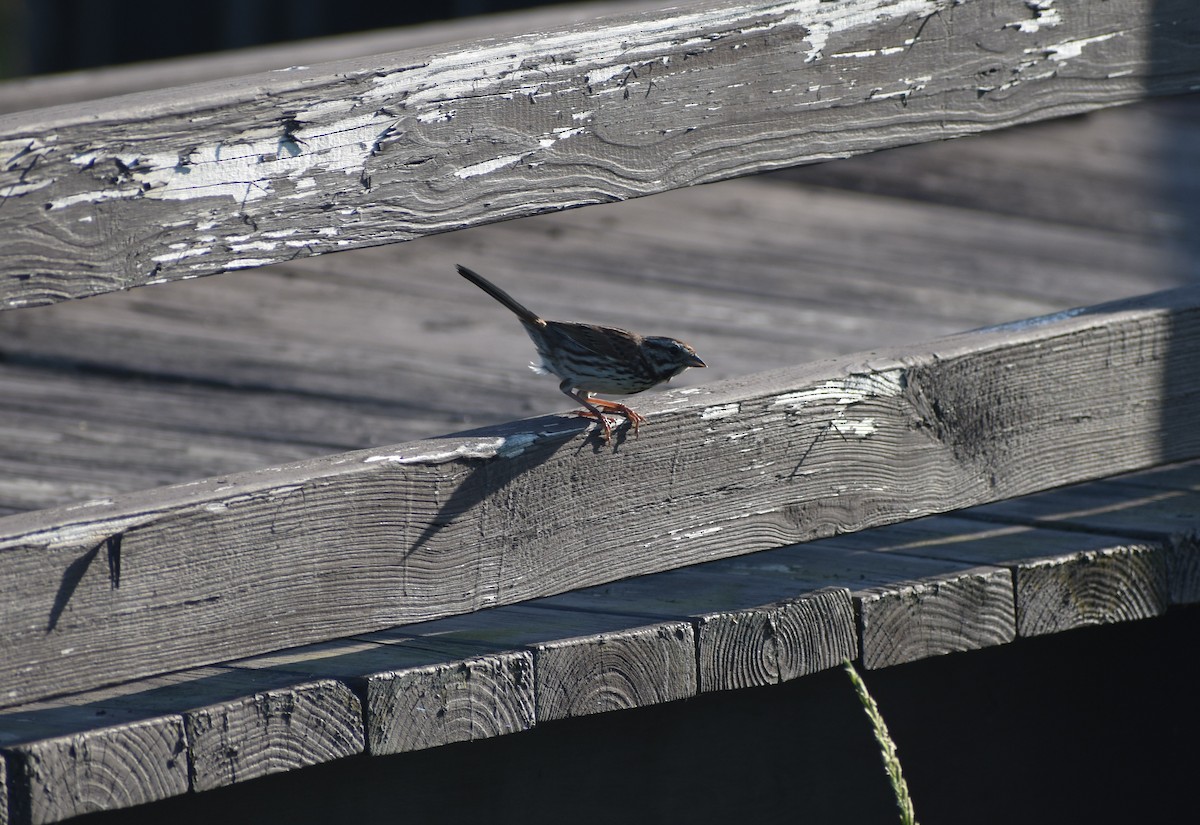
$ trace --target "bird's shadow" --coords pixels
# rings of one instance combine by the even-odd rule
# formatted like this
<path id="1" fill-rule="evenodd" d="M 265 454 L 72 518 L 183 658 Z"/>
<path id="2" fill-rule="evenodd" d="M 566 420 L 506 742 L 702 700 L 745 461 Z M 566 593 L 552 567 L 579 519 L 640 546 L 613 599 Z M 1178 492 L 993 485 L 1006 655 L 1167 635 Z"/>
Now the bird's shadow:
<path id="1" fill-rule="evenodd" d="M 117 533 L 100 542 L 69 564 L 65 569 L 48 618 L 46 632 L 51 632 L 55 630 L 62 615 L 76 590 L 102 547 L 107 551 L 110 585 L 114 590 L 120 587 L 120 551 L 123 534 Z"/>
<path id="2" fill-rule="evenodd" d="M 429 543 L 435 535 L 489 498 L 494 496 L 521 475 L 546 462 L 576 438 L 580 431 L 596 423 L 590 419 L 572 416 L 552 415 L 503 425 L 461 432 L 439 437 L 449 439 L 500 437 L 510 439 L 514 436 L 536 434 L 535 440 L 521 449 L 520 453 L 500 460 L 496 457 L 466 459 L 471 467 L 469 475 L 456 487 L 405 553 L 409 557 Z M 594 455 L 608 450 L 617 451 L 627 440 L 628 426 L 615 427 L 611 444 L 605 444 L 600 426 L 596 424 L 585 438 L 579 441 L 574 452 L 578 455 L 589 449 Z"/>

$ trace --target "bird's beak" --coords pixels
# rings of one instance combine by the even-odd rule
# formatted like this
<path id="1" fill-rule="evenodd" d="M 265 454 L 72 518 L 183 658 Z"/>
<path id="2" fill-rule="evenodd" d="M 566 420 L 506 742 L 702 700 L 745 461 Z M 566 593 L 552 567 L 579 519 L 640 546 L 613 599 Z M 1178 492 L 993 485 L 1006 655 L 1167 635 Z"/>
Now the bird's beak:
<path id="1" fill-rule="evenodd" d="M 686 366 L 694 368 L 703 368 L 707 366 L 704 361 L 697 356 L 693 354 L 688 357 Z"/>

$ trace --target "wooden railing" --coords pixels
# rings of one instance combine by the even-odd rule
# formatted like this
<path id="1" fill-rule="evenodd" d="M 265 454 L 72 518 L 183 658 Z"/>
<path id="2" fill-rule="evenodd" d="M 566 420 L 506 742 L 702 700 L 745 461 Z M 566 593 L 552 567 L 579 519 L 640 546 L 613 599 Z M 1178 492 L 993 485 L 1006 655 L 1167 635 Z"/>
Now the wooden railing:
<path id="1" fill-rule="evenodd" d="M 141 679 L 170 697 L 153 724 L 141 718 L 105 740 L 108 754 L 159 754 L 170 767 L 134 795 L 86 804 L 112 808 L 286 768 L 287 764 L 205 768 L 203 754 L 223 753 L 206 716 L 170 685 L 212 678 L 227 711 L 247 725 L 273 716 L 228 710 L 269 701 L 279 687 L 340 734 L 301 762 L 435 745 L 473 734 L 402 726 L 393 708 L 395 673 L 444 685 L 449 660 L 491 698 L 495 725 L 516 730 L 573 713 L 570 701 L 538 705 L 529 681 L 555 671 L 551 609 L 503 614 L 542 623 L 540 636 L 513 631 L 485 655 L 475 628 L 455 659 L 454 616 L 940 513 L 1200 456 L 1200 289 L 1192 287 L 936 340 L 675 391 L 638 405 L 648 425 L 604 448 L 582 421 L 547 416 L 460 435 L 364 450 L 0 518 L 0 707 L 47 715 L 106 705 L 105 694 L 49 700 Z M 903 0 L 803 3 L 710 3 L 456 45 L 430 47 L 0 117 L 0 297 L 10 310 L 431 234 L 545 211 L 640 196 L 738 175 L 954 136 L 1186 90 L 1200 83 L 1200 8 L 1182 0 L 1114 3 Z M 730 625 L 705 642 L 724 607 L 693 607 L 635 632 L 636 623 L 575 625 L 561 639 L 607 632 L 649 635 L 675 681 L 655 702 L 757 681 L 704 663 L 740 639 Z M 796 666 L 775 657 L 771 679 L 790 678 L 860 653 L 871 667 L 904 659 L 864 650 L 863 593 L 807 583 L 803 598 L 742 617 L 785 626 L 796 610 L 819 637 L 813 660 Z M 27 733 L 5 752 L 14 821 L 50 822 L 88 809 L 33 790 L 80 786 L 91 766 L 70 735 Z M 270 655 L 287 648 L 328 642 L 344 670 L 305 683 Z M 1009 572 L 991 570 L 979 588 L 1006 601 L 980 638 L 1009 641 L 1020 622 Z M 452 623 L 430 637 L 395 626 L 434 620 Z M 1150 573 L 1144 616 L 1166 609 Z M 1159 551 L 1130 550 L 1136 567 Z M 170 763 L 186 749 L 190 769 Z"/>
<path id="2" fill-rule="evenodd" d="M 561 29 L 362 58 L 5 116 L 0 121 L 0 234 L 6 241 L 0 268 L 0 306 L 19 307 L 288 260 L 296 257 L 389 242 L 552 210 L 635 197 L 744 174 L 987 130 L 1193 88 L 1196 83 L 1198 9 L 1189 0 L 1107 3 L 1063 0 L 1045 8 L 1016 0 L 851 0 L 837 3 L 713 2 L 569 26 Z"/>

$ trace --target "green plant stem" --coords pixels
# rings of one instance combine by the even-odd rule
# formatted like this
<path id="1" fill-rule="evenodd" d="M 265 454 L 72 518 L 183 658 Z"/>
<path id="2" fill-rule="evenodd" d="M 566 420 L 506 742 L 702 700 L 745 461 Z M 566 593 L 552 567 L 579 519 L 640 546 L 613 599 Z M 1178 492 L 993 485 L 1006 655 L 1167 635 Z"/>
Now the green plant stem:
<path id="1" fill-rule="evenodd" d="M 881 754 L 900 812 L 901 822 L 905 825 L 917 825 L 913 804 L 908 788 L 903 776 L 896 746 L 889 733 L 883 717 L 860 675 L 849 660 L 845 660 L 843 665 L 850 679 L 872 725 L 875 737 L 881 749 Z"/>

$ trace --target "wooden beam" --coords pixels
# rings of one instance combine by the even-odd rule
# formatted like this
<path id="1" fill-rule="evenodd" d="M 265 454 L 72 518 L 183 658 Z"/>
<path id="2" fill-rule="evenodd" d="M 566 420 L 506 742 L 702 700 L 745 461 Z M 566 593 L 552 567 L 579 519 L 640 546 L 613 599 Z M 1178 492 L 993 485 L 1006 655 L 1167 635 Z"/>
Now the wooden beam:
<path id="1" fill-rule="evenodd" d="M 718 1 L 517 36 L 400 52 L 0 117 L 0 307 L 18 307 L 278 262 L 300 256 L 396 241 L 518 216 L 645 195 L 733 176 L 986 130 L 1192 88 L 1200 79 L 1200 9 L 1190 0 L 1065 0 L 1032 9 L 1025 0 L 883 0 L 760 2 Z"/>
<path id="2" fill-rule="evenodd" d="M 638 440 L 621 438 L 605 449 L 583 419 L 542 418 L 445 438 L 357 452 L 0 519 L 0 680 L 8 706 L 56 693 L 544 596 L 594 584 L 999 500 L 1047 488 L 1200 456 L 1200 375 L 1200 288 L 1189 288 L 956 336 L 902 351 L 870 353 L 663 394 L 638 407 L 649 419 Z"/>

